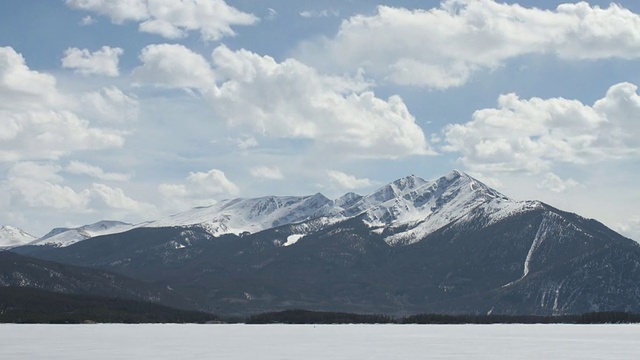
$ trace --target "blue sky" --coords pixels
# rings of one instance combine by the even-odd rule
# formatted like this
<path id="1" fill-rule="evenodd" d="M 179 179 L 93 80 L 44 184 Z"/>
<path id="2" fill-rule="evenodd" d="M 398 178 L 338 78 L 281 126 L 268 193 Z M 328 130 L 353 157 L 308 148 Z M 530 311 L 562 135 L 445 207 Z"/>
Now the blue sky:
<path id="1" fill-rule="evenodd" d="M 76 226 L 107 219 L 140 222 L 231 197 L 310 194 L 320 192 L 332 198 L 349 191 L 367 193 L 384 184 L 412 173 L 431 180 L 459 168 L 514 199 L 539 199 L 554 206 L 598 220 L 632 238 L 640 240 L 640 160 L 640 72 L 640 3 L 632 1 L 605 2 L 509 1 L 471 0 L 374 2 L 370 1 L 196 0 L 6 0 L 0 22 L 0 223 L 18 226 L 38 236 L 57 226 Z"/>

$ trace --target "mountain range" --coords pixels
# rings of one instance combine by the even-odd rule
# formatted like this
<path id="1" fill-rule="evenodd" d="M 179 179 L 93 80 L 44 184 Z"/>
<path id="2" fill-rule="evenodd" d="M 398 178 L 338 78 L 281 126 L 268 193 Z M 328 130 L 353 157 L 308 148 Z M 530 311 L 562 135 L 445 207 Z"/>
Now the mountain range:
<path id="1" fill-rule="evenodd" d="M 14 252 L 51 261 L 113 272 L 141 281 L 169 288 L 185 297 L 200 310 L 230 315 L 241 315 L 292 308 L 330 311 L 369 312 L 399 315 L 418 313 L 570 314 L 592 311 L 640 311 L 640 245 L 595 221 L 562 211 L 539 201 L 514 201 L 461 171 L 454 171 L 431 182 L 412 175 L 394 181 L 365 196 L 349 193 L 333 201 L 321 194 L 306 196 L 269 196 L 260 198 L 223 200 L 212 206 L 197 208 L 165 218 L 136 225 L 106 221 L 75 229 L 58 229 L 26 246 L 12 248 Z"/>

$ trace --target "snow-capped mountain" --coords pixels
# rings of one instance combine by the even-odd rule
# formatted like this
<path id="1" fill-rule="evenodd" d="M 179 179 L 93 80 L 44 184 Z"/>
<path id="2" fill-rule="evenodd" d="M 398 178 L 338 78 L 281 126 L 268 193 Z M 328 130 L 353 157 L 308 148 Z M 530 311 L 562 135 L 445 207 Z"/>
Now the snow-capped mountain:
<path id="1" fill-rule="evenodd" d="M 414 175 L 399 179 L 380 188 L 372 194 L 364 196 L 353 193 L 348 193 L 333 201 L 321 194 L 299 197 L 282 197 L 272 196 L 253 199 L 235 199 L 222 201 L 212 206 L 197 208 L 159 220 L 138 225 L 137 227 L 173 227 L 196 226 L 205 229 L 212 235 L 254 233 L 278 226 L 320 219 L 323 227 L 349 218 L 360 217 L 370 226 L 381 231 L 386 230 L 386 241 L 392 245 L 405 245 L 415 242 L 436 230 L 481 208 L 485 214 L 493 215 L 497 219 L 508 214 L 534 206 L 532 202 L 521 202 L 512 200 L 462 172 L 455 170 L 450 173 L 434 181 L 427 181 Z M 310 230 L 317 231 L 318 226 L 311 226 Z"/>
<path id="2" fill-rule="evenodd" d="M 0 227 L 0 249 L 5 249 L 25 245 L 37 239 L 36 237 L 30 234 L 25 231 L 15 227 L 7 225 Z"/>
<path id="3" fill-rule="evenodd" d="M 301 197 L 289 196 L 280 197 L 276 196 L 271 196 L 252 199 L 239 199 L 224 200 L 211 206 L 195 208 L 191 210 L 173 215 L 163 219 L 142 224 L 137 227 L 177 227 L 197 226 L 205 229 L 212 235 L 252 233 L 279 226 L 313 219 L 333 214 L 337 212 L 333 201 L 319 193 L 314 195 Z"/>
<path id="4" fill-rule="evenodd" d="M 93 237 L 124 232 L 133 228 L 133 225 L 128 223 L 117 221 L 109 221 L 105 220 L 96 223 L 74 228 L 58 228 L 54 229 L 44 236 L 30 243 L 30 245 L 52 245 L 58 247 L 64 247 Z"/>
<path id="5" fill-rule="evenodd" d="M 11 251 L 53 261 L 108 270 L 148 282 L 166 284 L 173 289 L 187 289 L 206 310 L 235 315 L 295 308 L 336 311 L 402 314 L 422 312 L 449 313 L 567 314 L 594 311 L 640 311 L 640 244 L 622 236 L 596 221 L 565 212 L 538 201 L 520 201 L 512 200 L 462 172 L 454 171 L 434 181 L 428 181 L 412 175 L 395 181 L 365 196 L 350 193 L 332 201 L 322 195 L 224 200 L 213 206 L 195 209 L 152 222 L 139 224 L 127 231 L 90 239 L 60 248 L 37 246 L 18 247 Z"/>
<path id="6" fill-rule="evenodd" d="M 279 226 L 297 223 L 314 222 L 301 227 L 302 231 L 296 236 L 303 236 L 322 227 L 359 216 L 371 227 L 385 234 L 385 241 L 391 245 L 406 245 L 415 242 L 455 220 L 472 216 L 480 211 L 496 220 L 509 214 L 536 206 L 535 202 L 521 202 L 512 200 L 462 172 L 456 170 L 434 181 L 427 181 L 414 175 L 399 179 L 380 188 L 369 195 L 363 196 L 353 193 L 348 193 L 334 200 L 329 199 L 320 193 L 308 196 L 271 196 L 247 199 L 239 198 L 221 201 L 211 206 L 196 208 L 157 220 L 133 225 L 118 222 L 106 221 L 73 229 L 61 228 L 55 229 L 32 244 L 66 246 L 95 236 L 118 233 L 137 228 L 180 227 L 200 227 L 216 237 L 225 234 L 252 234 Z"/>

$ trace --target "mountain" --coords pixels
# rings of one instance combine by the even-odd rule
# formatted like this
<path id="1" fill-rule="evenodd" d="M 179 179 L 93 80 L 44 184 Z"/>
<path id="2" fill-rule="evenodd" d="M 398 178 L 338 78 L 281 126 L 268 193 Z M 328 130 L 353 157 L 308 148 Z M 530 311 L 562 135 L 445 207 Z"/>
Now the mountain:
<path id="1" fill-rule="evenodd" d="M 0 228 L 0 249 L 10 248 L 24 245 L 36 240 L 36 237 L 18 228 L 11 226 L 6 225 L 1 227 Z"/>
<path id="2" fill-rule="evenodd" d="M 166 286 L 147 283 L 103 270 L 93 269 L 52 262 L 20 255 L 7 251 L 0 251 L 0 288 L 9 287 L 17 287 L 37 289 L 59 293 L 127 299 L 139 301 L 156 303 L 186 309 L 197 309 L 195 302 L 182 295 L 170 290 Z"/>
<path id="3" fill-rule="evenodd" d="M 119 233 L 130 230 L 134 225 L 117 221 L 110 221 L 104 220 L 93 224 L 87 225 L 76 228 L 58 228 L 54 229 L 39 239 L 33 239 L 34 241 L 30 245 L 49 245 L 61 247 L 68 246 L 73 244 L 93 237 L 115 233 Z"/>
<path id="4" fill-rule="evenodd" d="M 241 315 L 294 308 L 312 310 L 403 315 L 418 313 L 526 314 L 545 315 L 573 314 L 594 311 L 640 311 L 640 245 L 595 221 L 565 212 L 538 201 L 514 201 L 462 172 L 454 171 L 431 182 L 412 175 L 386 185 L 369 195 L 348 194 L 332 201 L 319 194 L 303 197 L 270 197 L 224 201 L 211 207 L 196 209 L 126 231 L 88 239 L 66 247 L 24 246 L 12 251 L 55 261 L 112 271 L 146 282 L 162 282 L 177 291 L 202 300 L 203 309 L 220 314 Z"/>

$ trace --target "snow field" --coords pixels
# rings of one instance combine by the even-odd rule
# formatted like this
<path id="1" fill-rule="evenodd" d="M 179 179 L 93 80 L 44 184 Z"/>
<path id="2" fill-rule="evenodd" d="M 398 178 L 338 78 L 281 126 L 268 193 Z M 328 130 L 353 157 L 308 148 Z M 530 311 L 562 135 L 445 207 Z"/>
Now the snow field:
<path id="1" fill-rule="evenodd" d="M 637 359 L 640 348 L 640 325 L 315 325 L 105 325 L 25 325 L 3 324 L 0 328 L 0 359 L 93 359 L 202 359 L 207 358 L 232 359 L 426 359 Z"/>

